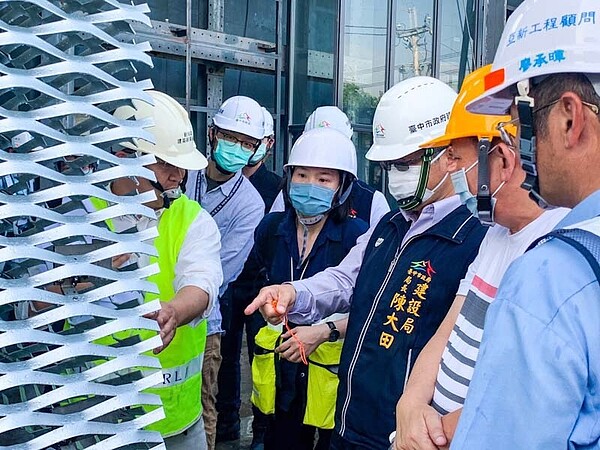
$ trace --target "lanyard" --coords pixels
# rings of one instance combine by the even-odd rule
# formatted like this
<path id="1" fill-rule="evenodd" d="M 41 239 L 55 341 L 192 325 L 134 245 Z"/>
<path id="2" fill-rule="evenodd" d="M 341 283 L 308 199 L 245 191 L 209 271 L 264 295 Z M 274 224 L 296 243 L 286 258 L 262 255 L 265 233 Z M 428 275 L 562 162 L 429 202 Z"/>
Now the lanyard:
<path id="1" fill-rule="evenodd" d="M 230 192 L 216 207 L 209 212 L 212 217 L 213 217 L 224 208 L 237 192 L 239 189 L 243 181 L 243 177 L 241 174 Z M 197 175 L 196 186 L 196 198 L 199 199 L 199 203 L 201 203 L 201 192 L 202 176 L 199 171 Z"/>
<path id="2" fill-rule="evenodd" d="M 295 280 L 294 279 L 294 268 L 293 259 L 294 258 L 290 257 L 290 281 L 297 281 Z M 299 280 L 303 280 L 308 264 L 310 258 L 307 258 L 304 262 L 304 266 L 300 275 Z"/>

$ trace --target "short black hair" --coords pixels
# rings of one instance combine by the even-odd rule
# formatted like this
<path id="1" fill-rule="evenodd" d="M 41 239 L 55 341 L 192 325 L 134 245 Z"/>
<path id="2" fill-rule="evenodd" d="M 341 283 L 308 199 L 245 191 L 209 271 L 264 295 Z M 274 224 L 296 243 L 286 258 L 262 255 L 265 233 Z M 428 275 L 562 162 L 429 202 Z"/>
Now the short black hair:
<path id="1" fill-rule="evenodd" d="M 351 195 L 341 204 L 335 207 L 329 212 L 329 217 L 337 224 L 341 223 L 350 216 L 350 213 L 352 209 L 352 204 Z M 294 209 L 289 196 L 288 187 L 291 180 L 291 176 L 293 172 L 293 167 L 291 167 L 284 172 L 284 176 L 281 184 L 285 206 L 285 210 Z M 338 171 L 340 175 L 341 186 L 336 196 L 336 200 L 340 192 L 344 192 L 353 182 L 353 177 L 350 175 L 342 171 Z"/>
<path id="2" fill-rule="evenodd" d="M 546 136 L 548 132 L 548 116 L 551 108 L 543 108 L 547 105 L 558 100 L 566 92 L 573 92 L 579 96 L 581 100 L 592 104 L 600 106 L 600 97 L 587 76 L 581 73 L 561 73 L 548 76 L 541 81 L 532 88 L 532 94 L 535 99 L 535 109 L 542 108 L 534 114 L 534 128 L 538 136 Z"/>

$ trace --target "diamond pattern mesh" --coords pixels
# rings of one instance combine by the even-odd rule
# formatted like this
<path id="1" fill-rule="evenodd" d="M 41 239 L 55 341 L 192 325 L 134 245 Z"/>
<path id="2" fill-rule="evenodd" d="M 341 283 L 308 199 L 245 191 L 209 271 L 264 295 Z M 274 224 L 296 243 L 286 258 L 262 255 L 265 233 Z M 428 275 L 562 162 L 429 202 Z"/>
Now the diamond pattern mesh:
<path id="1" fill-rule="evenodd" d="M 153 193 L 116 196 L 107 189 L 111 181 L 123 177 L 154 177 L 143 165 L 154 161 L 152 156 L 121 159 L 112 154 L 118 144 L 136 138 L 152 140 L 143 121 L 117 120 L 111 115 L 117 107 L 131 104 L 131 99 L 151 100 L 144 90 L 152 88 L 150 80 L 136 80 L 137 66 L 151 64 L 148 43 L 137 43 L 127 20 L 150 24 L 147 6 L 122 3 L 115 0 L 1 0 L 0 13 L 0 448 L 31 449 L 164 449 L 160 434 L 143 430 L 145 426 L 164 417 L 159 397 L 142 392 L 162 381 L 159 361 L 146 353 L 160 343 L 158 336 L 142 341 L 133 331 L 109 345 L 98 343 L 123 331 L 139 329 L 157 330 L 156 323 L 142 316 L 159 308 L 158 301 L 143 303 L 143 293 L 157 289 L 145 279 L 157 271 L 156 265 L 137 267 L 135 256 L 156 254 L 150 242 L 156 235 L 156 228 L 137 232 L 136 228 L 117 231 L 112 224 L 115 220 L 132 214 L 154 218 L 154 212 L 141 204 L 152 199 Z M 112 258 L 125 254 L 133 255 L 124 267 L 113 268 Z M 103 207 L 94 206 L 97 199 L 104 203 Z"/>

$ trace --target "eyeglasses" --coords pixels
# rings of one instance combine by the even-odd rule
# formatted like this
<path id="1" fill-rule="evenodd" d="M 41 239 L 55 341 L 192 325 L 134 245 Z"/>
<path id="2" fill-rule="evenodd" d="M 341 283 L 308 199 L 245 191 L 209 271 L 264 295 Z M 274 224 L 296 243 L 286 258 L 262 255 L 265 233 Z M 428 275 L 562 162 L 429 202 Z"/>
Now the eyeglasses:
<path id="1" fill-rule="evenodd" d="M 161 169 L 172 171 L 181 171 L 185 170 L 167 162 L 159 158 L 156 158 L 156 162 Z"/>
<path id="2" fill-rule="evenodd" d="M 519 118 L 515 118 L 511 120 L 504 122 L 500 122 L 497 126 L 498 131 L 500 132 L 502 141 L 506 144 L 514 148 L 515 144 L 514 138 L 506 129 L 507 126 L 512 125 L 517 126 L 520 122 Z M 582 101 L 582 104 L 590 108 L 590 109 L 594 114 L 599 115 L 600 113 L 600 107 L 597 105 L 588 102 Z M 552 107 L 560 101 L 560 98 L 543 106 L 537 108 L 533 110 L 533 114 L 536 114 L 544 109 Z"/>
<path id="3" fill-rule="evenodd" d="M 519 118 L 516 118 L 509 121 L 503 122 L 499 122 L 496 127 L 500 134 L 501 139 L 504 143 L 510 147 L 515 148 L 515 139 L 506 129 L 506 127 L 511 125 L 516 127 L 519 123 Z"/>
<path id="4" fill-rule="evenodd" d="M 385 171 L 390 171 L 392 167 L 399 171 L 408 171 L 410 167 L 417 165 L 421 163 L 425 154 L 425 149 L 423 149 L 415 156 L 410 158 L 402 158 L 397 160 L 391 161 L 384 161 L 380 162 L 380 167 Z M 438 147 L 433 149 L 434 151 L 433 156 L 431 162 L 433 163 L 436 159 L 442 152 L 449 147 Z"/>
<path id="5" fill-rule="evenodd" d="M 582 104 L 590 108 L 593 113 L 599 116 L 600 112 L 600 108 L 599 106 L 582 100 Z M 535 114 L 544 109 L 552 107 L 560 101 L 560 98 L 558 99 L 538 108 L 534 109 L 533 112 Z"/>
<path id="6" fill-rule="evenodd" d="M 228 142 L 236 144 L 240 144 L 244 150 L 246 150 L 250 152 L 254 152 L 258 147 L 260 145 L 260 141 L 247 141 L 240 139 L 233 135 L 225 132 L 217 128 L 217 138 L 222 139 Z"/>

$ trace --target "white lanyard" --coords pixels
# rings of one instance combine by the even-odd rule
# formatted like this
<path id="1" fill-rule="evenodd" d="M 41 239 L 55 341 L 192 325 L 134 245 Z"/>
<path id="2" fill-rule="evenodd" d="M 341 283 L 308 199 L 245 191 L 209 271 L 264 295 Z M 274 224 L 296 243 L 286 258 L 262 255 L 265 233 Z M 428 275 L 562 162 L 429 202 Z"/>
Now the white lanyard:
<path id="1" fill-rule="evenodd" d="M 294 278 L 294 268 L 293 259 L 294 258 L 290 257 L 290 281 L 295 281 Z M 303 280 L 309 262 L 308 258 L 305 262 L 304 267 L 300 275 L 299 280 Z"/>

